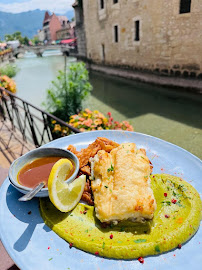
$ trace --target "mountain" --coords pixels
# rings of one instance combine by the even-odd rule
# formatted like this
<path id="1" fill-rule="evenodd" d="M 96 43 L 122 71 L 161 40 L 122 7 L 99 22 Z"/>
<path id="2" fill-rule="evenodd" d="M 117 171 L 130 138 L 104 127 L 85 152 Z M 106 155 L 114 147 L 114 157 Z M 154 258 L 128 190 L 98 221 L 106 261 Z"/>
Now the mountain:
<path id="1" fill-rule="evenodd" d="M 73 9 L 68 11 L 64 14 L 68 19 L 69 21 L 73 20 L 71 19 L 75 17 L 74 10 Z"/>
<path id="2" fill-rule="evenodd" d="M 45 11 L 37 9 L 36 10 L 19 13 L 15 14 L 11 13 L 3 12 L 0 11 L 0 40 L 4 40 L 4 35 L 7 34 L 12 34 L 17 31 L 20 31 L 22 34 L 22 36 L 26 36 L 29 38 L 33 38 L 33 36 L 37 34 L 37 30 L 41 29 L 42 28 L 42 24 L 44 17 Z M 74 11 L 73 9 L 62 15 L 66 15 L 68 19 L 71 20 L 74 16 Z"/>
<path id="3" fill-rule="evenodd" d="M 37 10 L 25 12 L 14 14 L 12 13 L 0 12 L 0 38 L 3 39 L 5 34 L 11 34 L 19 30 L 22 34 L 22 36 L 27 36 L 30 38 L 37 34 L 37 30 L 41 28 L 42 28 L 42 24 L 44 17 L 44 15 L 45 11 L 42 11 L 37 9 Z"/>

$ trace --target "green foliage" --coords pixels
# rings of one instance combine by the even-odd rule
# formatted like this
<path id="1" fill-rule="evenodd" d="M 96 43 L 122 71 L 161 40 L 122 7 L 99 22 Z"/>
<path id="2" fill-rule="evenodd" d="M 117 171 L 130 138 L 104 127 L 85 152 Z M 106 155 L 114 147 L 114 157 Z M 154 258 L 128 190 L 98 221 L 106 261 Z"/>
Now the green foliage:
<path id="1" fill-rule="evenodd" d="M 20 43 L 22 44 L 29 45 L 29 41 L 28 37 L 24 36 L 26 37 L 22 37 L 21 32 L 19 31 L 17 31 L 12 34 L 7 34 L 5 35 L 5 39 L 8 43 L 8 41 L 19 40 Z"/>
<path id="2" fill-rule="evenodd" d="M 14 77 L 17 73 L 19 69 L 14 65 L 12 65 L 8 64 L 8 65 L 1 67 L 0 68 L 0 75 L 6 75 L 10 78 Z"/>
<path id="3" fill-rule="evenodd" d="M 32 40 L 33 45 L 36 45 L 40 42 L 38 36 L 34 36 L 34 38 Z"/>
<path id="4" fill-rule="evenodd" d="M 25 36 L 23 41 L 23 45 L 24 44 L 28 46 L 29 44 L 29 40 L 27 36 Z"/>
<path id="5" fill-rule="evenodd" d="M 86 68 L 84 63 L 80 62 L 78 63 L 74 63 L 69 66 L 69 70 L 65 72 L 59 70 L 59 74 L 56 81 L 52 81 L 52 87 L 47 90 L 47 94 L 46 103 L 43 103 L 48 111 L 64 121 L 68 121 L 70 116 L 75 114 L 82 110 L 82 104 L 83 100 L 87 97 L 92 89 L 92 87 L 89 81 L 88 72 Z"/>

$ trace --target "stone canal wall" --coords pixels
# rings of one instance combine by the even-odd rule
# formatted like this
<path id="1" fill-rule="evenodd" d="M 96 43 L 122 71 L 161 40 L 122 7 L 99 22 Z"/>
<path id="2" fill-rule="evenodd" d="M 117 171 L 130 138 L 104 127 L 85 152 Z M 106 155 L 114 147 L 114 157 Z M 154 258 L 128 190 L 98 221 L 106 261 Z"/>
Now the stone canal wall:
<path id="1" fill-rule="evenodd" d="M 169 75 L 180 77 L 202 78 L 202 37 L 201 33 L 202 25 L 202 0 L 191 0 L 190 12 L 180 13 L 180 6 L 181 0 L 155 0 L 151 1 L 145 0 L 120 0 L 113 4 L 114 1 L 85 0 L 82 7 L 86 40 L 86 58 L 94 63 L 99 64 L 126 69 L 151 72 L 156 74 Z"/>
<path id="2" fill-rule="evenodd" d="M 1 51 L 0 54 L 0 66 L 2 66 L 11 62 L 14 62 L 15 61 L 13 55 L 12 51 L 8 50 L 4 51 Z"/>

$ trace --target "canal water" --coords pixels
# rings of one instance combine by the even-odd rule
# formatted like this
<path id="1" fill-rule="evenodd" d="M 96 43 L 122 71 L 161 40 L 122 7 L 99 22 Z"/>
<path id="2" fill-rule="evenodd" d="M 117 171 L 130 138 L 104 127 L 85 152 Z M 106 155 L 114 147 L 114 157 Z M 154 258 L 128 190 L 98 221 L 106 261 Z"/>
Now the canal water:
<path id="1" fill-rule="evenodd" d="M 93 90 L 90 97 L 86 100 L 84 106 L 93 110 L 95 109 L 99 110 L 105 114 L 110 111 L 116 121 L 128 120 L 133 126 L 135 131 L 151 135 L 173 143 L 186 149 L 200 158 L 202 158 L 202 95 L 197 95 L 183 91 L 179 89 L 171 89 L 133 81 L 105 75 L 95 72 L 90 72 L 90 81 L 93 86 Z M 15 78 L 18 90 L 17 95 L 39 107 L 44 109 L 42 103 L 46 98 L 46 91 L 51 85 L 51 81 L 55 79 L 59 69 L 64 69 L 64 58 L 59 51 L 49 51 L 44 54 L 42 58 L 38 58 L 32 53 L 26 54 L 25 58 L 20 59 L 15 62 L 20 69 Z M 68 63 L 76 61 L 74 58 L 68 58 Z"/>

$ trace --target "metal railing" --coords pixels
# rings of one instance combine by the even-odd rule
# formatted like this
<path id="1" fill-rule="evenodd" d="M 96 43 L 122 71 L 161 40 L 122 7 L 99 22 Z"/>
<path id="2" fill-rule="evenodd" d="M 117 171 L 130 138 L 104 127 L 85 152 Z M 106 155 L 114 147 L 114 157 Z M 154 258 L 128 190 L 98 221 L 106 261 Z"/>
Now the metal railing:
<path id="1" fill-rule="evenodd" d="M 27 142 L 31 143 L 36 148 L 57 138 L 56 134 L 53 129 L 54 125 L 52 123 L 53 121 L 63 127 L 67 128 L 72 133 L 79 133 L 80 131 L 68 124 L 62 120 L 47 112 L 18 97 L 14 94 L 0 87 L 0 140 L 4 147 L 4 149 L 9 150 L 10 139 L 5 143 L 1 137 L 2 129 L 6 126 L 9 131 L 20 141 L 24 148 Z M 17 157 L 14 155 L 10 155 L 14 158 Z M 23 150 L 22 148 L 21 154 L 23 154 Z"/>

